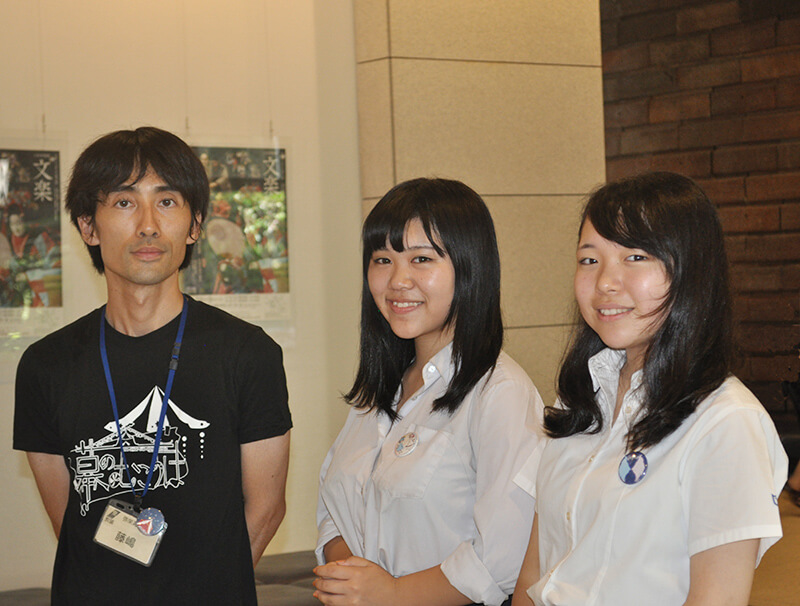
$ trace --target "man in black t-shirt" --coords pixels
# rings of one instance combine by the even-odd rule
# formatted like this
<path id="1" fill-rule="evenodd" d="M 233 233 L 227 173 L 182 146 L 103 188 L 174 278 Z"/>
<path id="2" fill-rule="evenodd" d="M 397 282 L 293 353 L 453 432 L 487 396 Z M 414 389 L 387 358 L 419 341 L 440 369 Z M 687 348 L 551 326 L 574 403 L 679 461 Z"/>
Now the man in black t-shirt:
<path id="1" fill-rule="evenodd" d="M 284 516 L 290 421 L 281 350 L 261 329 L 181 294 L 177 274 L 188 265 L 208 205 L 208 181 L 199 159 L 179 137 L 152 127 L 108 134 L 91 144 L 76 161 L 65 202 L 98 271 L 106 276 L 108 304 L 32 345 L 21 358 L 17 374 L 13 447 L 26 452 L 43 501 L 59 541 L 52 586 L 53 604 L 256 604 L 253 569 Z"/>

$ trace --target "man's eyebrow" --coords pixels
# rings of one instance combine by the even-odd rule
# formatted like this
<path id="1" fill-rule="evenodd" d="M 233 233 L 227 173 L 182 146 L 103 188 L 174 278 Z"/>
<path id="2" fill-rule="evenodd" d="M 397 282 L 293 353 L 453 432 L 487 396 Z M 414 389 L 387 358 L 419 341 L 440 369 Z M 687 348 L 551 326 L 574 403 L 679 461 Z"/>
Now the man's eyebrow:
<path id="1" fill-rule="evenodd" d="M 132 184 L 127 185 L 123 184 L 109 190 L 109 193 L 113 193 L 130 191 L 134 191 L 135 189 L 134 185 Z"/>
<path id="2" fill-rule="evenodd" d="M 127 192 L 136 191 L 137 189 L 135 182 L 134 184 L 123 184 L 111 189 L 109 193 Z M 163 185 L 160 185 L 155 188 L 156 191 L 160 193 L 165 192 L 171 192 L 178 193 L 178 190 L 167 184 Z"/>

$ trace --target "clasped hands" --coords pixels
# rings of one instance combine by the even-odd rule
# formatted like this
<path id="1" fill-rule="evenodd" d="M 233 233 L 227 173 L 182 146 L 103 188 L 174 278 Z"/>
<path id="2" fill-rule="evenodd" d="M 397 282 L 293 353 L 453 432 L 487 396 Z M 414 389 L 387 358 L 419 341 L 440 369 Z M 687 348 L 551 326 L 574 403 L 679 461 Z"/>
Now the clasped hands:
<path id="1" fill-rule="evenodd" d="M 352 556 L 346 559 L 327 563 L 314 568 L 313 573 L 318 576 L 313 583 L 316 590 L 313 595 L 324 604 L 330 606 L 392 606 L 397 596 L 397 579 L 375 563 L 360 557 Z"/>

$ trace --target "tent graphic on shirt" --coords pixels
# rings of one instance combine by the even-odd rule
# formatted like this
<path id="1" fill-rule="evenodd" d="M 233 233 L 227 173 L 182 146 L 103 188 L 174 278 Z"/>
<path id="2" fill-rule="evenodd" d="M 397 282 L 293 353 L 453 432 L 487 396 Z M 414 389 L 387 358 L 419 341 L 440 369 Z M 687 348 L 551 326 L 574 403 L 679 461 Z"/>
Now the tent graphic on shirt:
<path id="1" fill-rule="evenodd" d="M 126 498 L 131 495 L 131 487 L 121 452 L 116 423 L 112 418 L 103 428 L 109 433 L 97 439 L 91 438 L 81 440 L 71 451 L 70 464 L 74 472 L 73 488 L 80 494 L 80 512 L 85 516 L 93 502 L 119 496 Z M 167 404 L 162 436 L 158 451 L 158 455 L 149 490 L 175 488 L 182 486 L 189 471 L 186 450 L 189 446 L 189 436 L 194 432 L 201 459 L 203 456 L 205 429 L 210 425 L 207 421 L 196 419 L 181 409 L 170 399 Z M 120 431 L 125 452 L 130 464 L 134 487 L 139 493 L 143 490 L 154 446 L 163 399 L 163 391 L 156 385 L 140 403 L 120 419 Z M 147 453 L 144 458 L 139 453 Z"/>

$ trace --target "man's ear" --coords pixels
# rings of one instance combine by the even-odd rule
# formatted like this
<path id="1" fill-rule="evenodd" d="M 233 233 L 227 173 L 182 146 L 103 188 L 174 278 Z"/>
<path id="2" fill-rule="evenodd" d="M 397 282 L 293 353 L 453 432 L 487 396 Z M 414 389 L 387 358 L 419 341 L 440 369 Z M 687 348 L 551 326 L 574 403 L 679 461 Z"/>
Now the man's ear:
<path id="1" fill-rule="evenodd" d="M 200 236 L 201 232 L 202 222 L 202 217 L 198 212 L 194 217 L 186 243 L 188 245 L 196 243 Z"/>
<path id="2" fill-rule="evenodd" d="M 99 239 L 95 232 L 92 216 L 84 215 L 77 218 L 77 221 L 80 233 L 83 240 L 86 244 L 92 246 L 99 245 Z"/>

